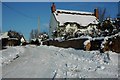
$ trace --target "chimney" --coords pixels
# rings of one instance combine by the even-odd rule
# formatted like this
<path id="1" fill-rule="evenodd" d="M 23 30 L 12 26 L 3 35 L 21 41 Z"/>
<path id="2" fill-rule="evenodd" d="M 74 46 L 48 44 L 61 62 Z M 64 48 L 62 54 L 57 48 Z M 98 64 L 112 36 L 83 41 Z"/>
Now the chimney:
<path id="1" fill-rule="evenodd" d="M 51 11 L 52 13 L 56 11 L 56 7 L 54 3 L 53 3 L 51 7 Z"/>
<path id="2" fill-rule="evenodd" d="M 97 7 L 95 10 L 94 8 L 94 14 L 97 19 L 99 18 L 99 14 L 98 9 Z"/>

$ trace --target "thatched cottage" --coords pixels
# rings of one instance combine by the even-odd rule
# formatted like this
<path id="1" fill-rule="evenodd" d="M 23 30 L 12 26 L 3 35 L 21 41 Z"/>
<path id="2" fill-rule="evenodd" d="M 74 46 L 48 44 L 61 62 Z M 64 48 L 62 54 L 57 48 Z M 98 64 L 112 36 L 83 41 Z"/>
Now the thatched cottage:
<path id="1" fill-rule="evenodd" d="M 54 3 L 53 2 L 51 9 L 51 13 L 50 26 L 50 30 L 48 31 L 50 31 L 49 35 L 51 39 L 54 31 L 55 32 L 56 29 L 58 32 L 57 37 L 62 36 L 60 35 L 64 35 L 64 33 L 68 33 L 72 32 L 72 36 L 73 35 L 77 32 L 78 32 L 78 31 L 82 33 L 88 33 L 86 32 L 91 33 L 93 32 L 91 31 L 93 28 L 96 29 L 96 25 L 98 24 L 98 9 L 96 9 L 95 8 L 94 13 L 90 12 L 76 11 L 70 10 L 66 10 L 56 9 L 56 7 Z M 89 32 L 90 31 L 92 32 Z"/>

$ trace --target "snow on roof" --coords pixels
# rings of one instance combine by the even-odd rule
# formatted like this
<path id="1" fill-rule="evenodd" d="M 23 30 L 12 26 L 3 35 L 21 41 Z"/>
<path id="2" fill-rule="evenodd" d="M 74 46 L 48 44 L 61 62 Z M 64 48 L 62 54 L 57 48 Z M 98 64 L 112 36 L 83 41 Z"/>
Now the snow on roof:
<path id="1" fill-rule="evenodd" d="M 56 19 L 60 24 L 60 26 L 64 25 L 64 23 L 68 22 L 72 22 L 80 24 L 82 26 L 86 26 L 90 24 L 90 23 L 94 24 L 98 24 L 97 18 L 92 14 L 94 13 L 89 12 L 75 11 L 65 10 L 61 10 L 57 9 L 54 14 Z"/>
<path id="2" fill-rule="evenodd" d="M 0 35 L 0 39 L 3 38 L 9 38 L 8 33 L 9 32 L 6 32 Z"/>

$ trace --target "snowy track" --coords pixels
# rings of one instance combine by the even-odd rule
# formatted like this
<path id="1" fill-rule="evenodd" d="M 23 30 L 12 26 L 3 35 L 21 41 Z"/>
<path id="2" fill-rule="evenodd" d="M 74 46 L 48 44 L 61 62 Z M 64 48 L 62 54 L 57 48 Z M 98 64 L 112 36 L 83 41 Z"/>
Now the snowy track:
<path id="1" fill-rule="evenodd" d="M 70 48 L 67 49 L 54 47 L 53 46 L 47 47 L 49 46 L 37 46 L 39 47 L 33 46 L 27 46 L 23 47 L 11 48 L 9 51 L 10 54 L 14 49 L 18 51 L 18 52 L 22 52 L 19 55 L 19 57 L 8 64 L 4 64 L 2 67 L 2 76 L 5 78 L 54 78 L 52 77 L 59 78 L 117 78 L 118 76 L 118 54 L 112 52 L 108 52 L 109 56 L 106 55 L 106 53 L 101 54 L 99 51 L 87 51 L 77 50 Z M 6 54 L 8 50 L 4 50 L 2 54 Z M 109 59 L 110 56 L 110 61 Z"/>

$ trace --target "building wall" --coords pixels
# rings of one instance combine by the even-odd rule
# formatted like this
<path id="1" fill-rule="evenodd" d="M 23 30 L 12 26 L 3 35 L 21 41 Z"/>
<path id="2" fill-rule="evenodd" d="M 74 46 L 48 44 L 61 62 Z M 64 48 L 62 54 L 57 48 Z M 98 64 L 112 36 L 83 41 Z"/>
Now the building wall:
<path id="1" fill-rule="evenodd" d="M 52 36 L 52 32 L 58 27 L 58 23 L 56 19 L 55 18 L 54 14 L 52 12 L 51 16 L 49 28 L 49 38 L 54 38 Z"/>

